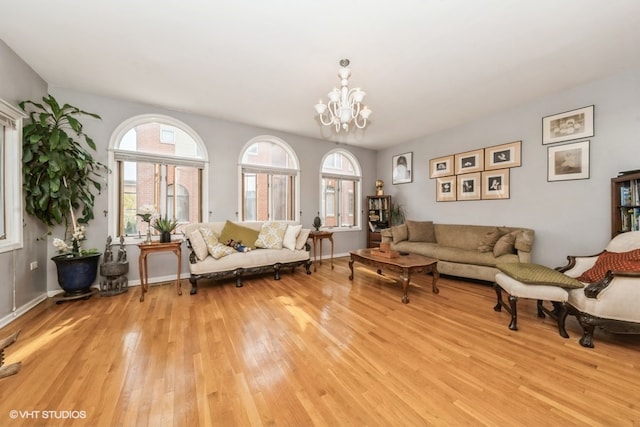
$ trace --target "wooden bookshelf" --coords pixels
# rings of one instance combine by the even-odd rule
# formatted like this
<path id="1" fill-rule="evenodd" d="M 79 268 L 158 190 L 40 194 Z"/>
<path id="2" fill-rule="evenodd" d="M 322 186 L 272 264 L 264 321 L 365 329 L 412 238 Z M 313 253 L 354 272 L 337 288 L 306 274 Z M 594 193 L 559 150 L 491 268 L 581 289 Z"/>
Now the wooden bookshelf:
<path id="1" fill-rule="evenodd" d="M 611 231 L 612 237 L 624 232 L 640 230 L 640 170 L 628 173 L 624 173 L 611 179 Z"/>
<path id="2" fill-rule="evenodd" d="M 370 248 L 379 247 L 381 240 L 381 230 L 390 227 L 391 205 L 391 196 L 367 196 L 366 201 L 366 206 L 368 211 L 367 238 L 367 247 Z"/>

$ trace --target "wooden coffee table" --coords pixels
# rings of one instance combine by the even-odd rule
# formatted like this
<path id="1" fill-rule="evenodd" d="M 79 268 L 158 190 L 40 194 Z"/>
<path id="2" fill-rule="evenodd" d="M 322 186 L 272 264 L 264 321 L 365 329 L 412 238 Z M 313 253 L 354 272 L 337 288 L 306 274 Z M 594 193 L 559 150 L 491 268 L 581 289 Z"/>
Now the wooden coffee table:
<path id="1" fill-rule="evenodd" d="M 353 265 L 356 261 L 366 265 L 372 266 L 378 268 L 377 273 L 382 275 L 382 269 L 385 269 L 402 273 L 401 274 L 403 293 L 402 302 L 406 304 L 409 303 L 408 290 L 411 274 L 423 272 L 428 273 L 432 273 L 433 277 L 432 284 L 432 292 L 438 294 L 439 290 L 437 287 L 437 281 L 439 277 L 439 273 L 437 270 L 437 261 L 439 260 L 416 254 L 403 255 L 393 258 L 387 258 L 379 254 L 378 249 L 358 249 L 350 252 L 351 258 L 349 262 L 349 266 L 351 273 L 348 280 L 353 280 L 354 274 Z"/>

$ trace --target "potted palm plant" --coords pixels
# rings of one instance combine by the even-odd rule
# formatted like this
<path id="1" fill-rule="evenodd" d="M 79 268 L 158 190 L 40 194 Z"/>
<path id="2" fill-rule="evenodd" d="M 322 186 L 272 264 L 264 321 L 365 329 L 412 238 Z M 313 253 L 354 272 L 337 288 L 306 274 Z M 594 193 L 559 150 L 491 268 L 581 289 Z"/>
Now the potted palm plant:
<path id="1" fill-rule="evenodd" d="M 178 223 L 176 219 L 168 219 L 166 215 L 164 218 L 160 217 L 156 218 L 152 226 L 156 230 L 160 233 L 160 242 L 162 243 L 171 241 L 171 234 L 175 229 L 177 227 Z"/>
<path id="2" fill-rule="evenodd" d="M 60 105 L 51 94 L 42 98 L 42 102 L 24 101 L 19 104 L 22 110 L 28 113 L 30 121 L 23 128 L 23 185 L 26 212 L 36 217 L 48 227 L 47 235 L 51 235 L 52 228 L 59 225 L 65 225 L 65 239 L 54 239 L 54 244 L 61 254 L 51 259 L 57 264 L 59 284 L 65 292 L 71 296 L 86 294 L 95 279 L 100 253 L 95 250 L 82 250 L 81 243 L 86 237 L 85 227 L 94 217 L 93 211 L 96 193 L 101 192 L 101 173 L 108 171 L 107 167 L 95 159 L 89 150 L 97 150 L 94 141 L 85 133 L 78 117 L 85 116 L 100 119 L 97 114 L 87 112 L 68 104 Z M 63 267 L 65 274 L 61 273 L 61 265 L 67 266 L 76 265 L 71 271 Z M 69 285 L 62 276 L 74 278 Z"/>

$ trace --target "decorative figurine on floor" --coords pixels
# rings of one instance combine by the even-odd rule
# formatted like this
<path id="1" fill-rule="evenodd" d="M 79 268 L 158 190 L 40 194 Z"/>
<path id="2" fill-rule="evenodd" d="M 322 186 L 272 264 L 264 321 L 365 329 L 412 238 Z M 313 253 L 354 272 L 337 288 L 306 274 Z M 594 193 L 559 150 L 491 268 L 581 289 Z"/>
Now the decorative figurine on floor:
<path id="1" fill-rule="evenodd" d="M 4 366 L 4 350 L 16 341 L 20 332 L 20 329 L 8 337 L 0 340 L 0 379 L 18 373 L 21 367 L 21 362 L 17 362 L 6 366 Z"/>
<path id="2" fill-rule="evenodd" d="M 109 235 L 106 242 L 104 257 L 104 261 L 100 266 L 100 273 L 105 279 L 100 281 L 100 296 L 111 296 L 123 293 L 128 291 L 128 279 L 126 275 L 129 269 L 129 265 L 127 259 L 126 249 L 124 243 L 124 237 L 120 236 L 120 243 L 116 261 L 113 259 L 112 246 L 112 239 Z"/>
<path id="3" fill-rule="evenodd" d="M 320 227 L 322 226 L 322 222 L 320 217 L 320 213 L 318 211 L 318 215 L 314 218 L 313 223 L 313 225 L 315 229 L 315 231 L 319 231 Z"/>

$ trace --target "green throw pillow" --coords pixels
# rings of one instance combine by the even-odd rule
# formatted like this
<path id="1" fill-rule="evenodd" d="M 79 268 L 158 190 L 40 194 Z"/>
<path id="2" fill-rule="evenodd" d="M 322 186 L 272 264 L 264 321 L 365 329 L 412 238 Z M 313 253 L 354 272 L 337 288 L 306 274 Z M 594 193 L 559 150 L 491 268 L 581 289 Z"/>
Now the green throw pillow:
<path id="1" fill-rule="evenodd" d="M 528 263 L 502 263 L 495 265 L 499 270 L 516 280 L 526 284 L 539 285 L 544 285 L 557 286 L 565 288 L 582 288 L 584 285 L 579 281 L 560 272 L 541 265 Z"/>
<path id="2" fill-rule="evenodd" d="M 218 240 L 223 244 L 230 240 L 234 240 L 236 242 L 240 242 L 244 245 L 252 249 L 256 249 L 255 242 L 259 235 L 259 231 L 248 227 L 243 226 L 227 220 L 222 230 Z"/>

